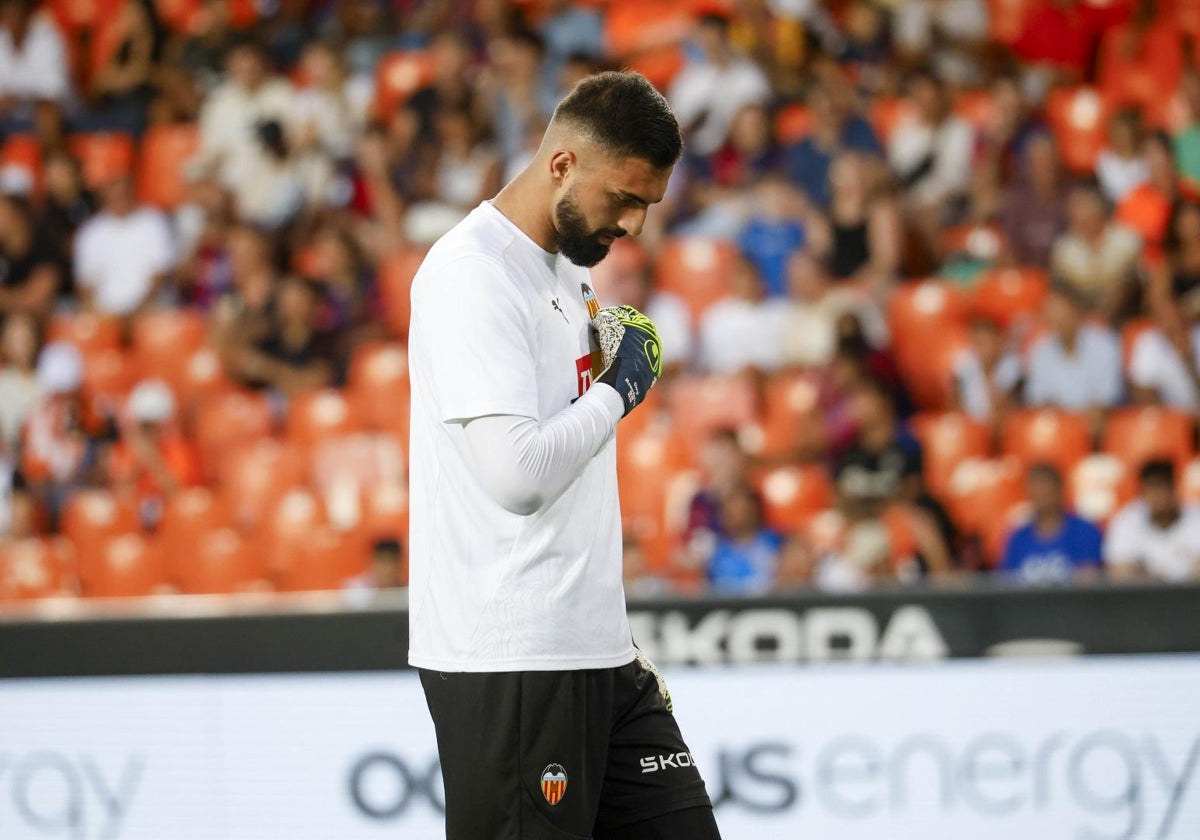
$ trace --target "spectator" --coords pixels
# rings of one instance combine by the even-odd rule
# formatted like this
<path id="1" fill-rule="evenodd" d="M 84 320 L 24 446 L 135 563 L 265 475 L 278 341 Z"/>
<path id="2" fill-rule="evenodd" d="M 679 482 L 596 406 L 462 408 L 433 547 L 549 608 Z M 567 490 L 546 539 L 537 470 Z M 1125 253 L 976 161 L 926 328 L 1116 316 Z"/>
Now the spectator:
<path id="1" fill-rule="evenodd" d="M 827 209 L 831 200 L 829 170 L 833 159 L 843 152 L 854 151 L 867 155 L 881 154 L 881 147 L 868 121 L 850 108 L 850 95 L 836 93 L 829 87 L 834 83 L 814 84 L 808 98 L 810 125 L 803 139 L 786 149 L 784 153 L 785 169 L 790 179 L 805 192 L 810 201 L 820 209 Z"/>
<path id="2" fill-rule="evenodd" d="M 484 130 L 469 111 L 462 109 L 443 109 L 435 118 L 438 153 L 435 176 L 436 199 L 446 205 L 456 208 L 464 215 L 497 192 L 500 186 L 500 160 L 494 148 L 487 142 Z"/>
<path id="3" fill-rule="evenodd" d="M 1142 404 L 1160 404 L 1186 411 L 1194 412 L 1200 409 L 1200 324 L 1197 320 L 1196 308 L 1200 301 L 1199 295 L 1186 306 L 1158 307 L 1157 327 L 1141 332 L 1135 341 L 1129 364 L 1129 377 L 1135 401 Z"/>
<path id="4" fill-rule="evenodd" d="M 295 92 L 290 117 L 295 149 L 302 153 L 308 152 L 325 155 L 339 161 L 348 159 L 353 154 L 355 137 L 359 135 L 365 121 L 365 104 L 353 101 L 353 92 L 338 54 L 328 44 L 314 42 L 305 47 L 299 67 L 305 81 L 304 85 Z"/>
<path id="5" fill-rule="evenodd" d="M 1072 287 L 1086 303 L 1087 309 L 1110 322 L 1114 322 L 1133 288 L 1134 272 L 1140 252 L 1140 242 L 1133 232 L 1109 219 L 1104 199 L 1097 187 L 1089 184 L 1079 184 L 1072 189 L 1067 200 L 1067 230 L 1055 240 L 1049 262 L 1052 274 L 1060 281 Z"/>
<path id="6" fill-rule="evenodd" d="M 407 585 L 407 572 L 402 543 L 398 537 L 376 539 L 371 546 L 370 562 L 367 571 L 348 580 L 345 585 L 347 590 L 356 593 L 376 593 L 387 590 L 402 588 Z"/>
<path id="7" fill-rule="evenodd" d="M 907 83 L 907 93 L 915 108 L 916 118 L 897 127 L 889 141 L 888 158 L 891 166 L 905 187 L 909 201 L 919 216 L 917 220 L 932 242 L 938 226 L 956 222 L 965 212 L 971 169 L 973 133 L 968 123 L 953 113 L 949 94 L 940 80 L 929 71 L 919 71 Z"/>
<path id="8" fill-rule="evenodd" d="M 830 168 L 832 198 L 827 224 L 821 227 L 815 237 L 814 247 L 823 255 L 835 280 L 852 282 L 877 299 L 883 300 L 889 291 L 899 268 L 902 233 L 898 209 L 865 158 L 856 153 L 844 153 L 836 158 Z"/>
<path id="9" fill-rule="evenodd" d="M 95 196 L 84 185 L 79 163 L 62 150 L 48 154 L 44 162 L 43 179 L 44 193 L 36 221 L 37 239 L 53 254 L 61 276 L 57 293 L 67 295 L 74 291 L 73 258 L 78 230 L 96 209 Z"/>
<path id="10" fill-rule="evenodd" d="M 40 340 L 38 324 L 34 317 L 25 312 L 6 315 L 0 328 L 0 454 L 16 452 L 20 444 L 21 432 L 26 418 L 40 398 L 35 366 Z"/>
<path id="11" fill-rule="evenodd" d="M 734 116 L 747 104 L 768 102 L 771 95 L 770 85 L 763 71 L 750 59 L 739 54 L 731 43 L 729 35 L 730 21 L 721 14 L 706 14 L 701 17 L 695 28 L 695 45 L 701 60 L 689 62 L 675 78 L 668 91 L 668 97 L 691 151 L 702 156 L 710 155 L 717 151 L 727 139 Z"/>
<path id="12" fill-rule="evenodd" d="M 257 149 L 253 152 L 247 152 L 243 162 L 248 166 L 236 186 L 231 189 L 238 218 L 267 230 L 280 231 L 299 217 L 309 203 L 319 201 L 330 174 L 326 158 L 311 155 L 299 156 L 293 151 L 282 123 L 266 119 L 255 127 Z"/>
<path id="13" fill-rule="evenodd" d="M 721 499 L 738 488 L 747 485 L 749 480 L 748 456 L 739 443 L 736 431 L 729 429 L 718 429 L 712 433 L 702 446 L 697 459 L 700 469 L 700 486 L 690 501 L 684 539 L 692 558 L 704 559 L 710 556 L 715 539 L 723 533 L 720 511 Z"/>
<path id="14" fill-rule="evenodd" d="M 16 467 L 15 462 L 11 455 L 0 453 L 0 541 L 22 539 L 37 536 L 38 528 L 36 503 L 22 474 Z"/>
<path id="15" fill-rule="evenodd" d="M 1139 112 L 1134 109 L 1124 109 L 1119 111 L 1110 119 L 1108 136 L 1109 140 L 1108 146 L 1100 153 L 1096 165 L 1096 174 L 1105 199 L 1117 204 L 1132 190 L 1144 183 L 1149 177 L 1148 167 L 1143 155 L 1142 129 Z"/>
<path id="16" fill-rule="evenodd" d="M 1180 177 L 1194 187 L 1200 187 L 1200 69 L 1186 68 L 1179 88 L 1185 104 L 1188 123 L 1173 139 L 1173 149 Z"/>
<path id="17" fill-rule="evenodd" d="M 1172 308 L 1181 302 L 1200 294 L 1200 202 L 1182 199 L 1174 205 L 1169 218 L 1164 246 L 1165 259 L 1151 270 L 1148 293 L 1150 308 L 1155 310 Z"/>
<path id="18" fill-rule="evenodd" d="M 133 0 L 120 5 L 114 31 L 120 36 L 113 49 L 107 52 L 104 62 L 91 77 L 89 93 L 91 108 L 86 119 L 89 130 L 110 130 L 140 134 L 145 126 L 146 115 L 150 105 L 157 95 L 155 67 L 161 60 L 165 36 L 152 0 Z"/>
<path id="19" fill-rule="evenodd" d="M 1019 78 L 1013 75 L 1002 75 L 993 82 L 991 89 L 993 100 L 993 118 L 987 123 L 978 140 L 981 147 L 977 155 L 980 169 L 988 170 L 997 185 L 1006 187 L 1016 178 L 1020 170 L 1028 141 L 1048 131 L 1046 123 L 1034 112 Z"/>
<path id="20" fill-rule="evenodd" d="M 893 37 L 897 49 L 911 64 L 928 56 L 934 63 L 938 75 L 956 84 L 968 85 L 979 82 L 978 49 L 987 37 L 989 18 L 988 7 L 984 0 L 910 0 L 894 5 L 892 25 Z"/>
<path id="21" fill-rule="evenodd" d="M 417 135 L 424 141 L 435 140 L 435 115 L 444 109 L 457 109 L 474 110 L 476 106 L 476 87 L 471 69 L 471 55 L 469 46 L 459 33 L 452 31 L 438 32 L 430 43 L 429 48 L 434 64 L 434 77 L 431 83 L 414 92 L 405 105 L 417 118 Z"/>
<path id="22" fill-rule="evenodd" d="M 1027 140 L 1021 173 L 1016 181 L 1005 193 L 1000 213 L 1000 224 L 1003 234 L 1005 259 L 1018 265 L 1043 266 L 1048 265 L 1055 240 L 1066 229 L 1068 220 L 1066 191 L 1054 142 L 1050 134 L 1042 134 Z"/>
<path id="23" fill-rule="evenodd" d="M 779 155 L 774 143 L 773 129 L 769 112 L 763 103 L 752 102 L 745 105 L 732 116 L 726 140 L 718 150 L 705 161 L 704 178 L 720 188 L 745 190 L 752 187 L 764 176 L 776 170 L 779 162 Z"/>
<path id="24" fill-rule="evenodd" d="M 225 247 L 230 275 L 230 288 L 216 299 L 210 324 L 214 344 L 230 365 L 232 356 L 242 345 L 251 345 L 266 341 L 272 330 L 273 316 L 272 308 L 277 281 L 277 267 L 273 259 L 271 242 L 263 233 L 243 224 L 231 228 L 226 239 Z"/>
<path id="25" fill-rule="evenodd" d="M 1055 283 L 1046 302 L 1044 315 L 1051 331 L 1036 342 L 1029 356 L 1024 397 L 1030 406 L 1052 405 L 1075 411 L 1091 413 L 1093 422 L 1098 424 L 1105 409 L 1115 406 L 1121 399 L 1121 352 L 1118 338 L 1108 327 L 1084 321 L 1084 302 L 1072 287 Z"/>
<path id="26" fill-rule="evenodd" d="M 1140 469 L 1140 498 L 1123 507 L 1111 521 L 1105 548 L 1105 559 L 1110 575 L 1117 580 L 1148 578 L 1174 583 L 1197 580 L 1200 576 L 1200 507 L 1181 504 L 1176 491 L 1174 464 L 1169 461 L 1151 460 Z"/>
<path id="27" fill-rule="evenodd" d="M 833 286 L 828 272 L 823 263 L 807 252 L 798 250 L 788 259 L 788 300 L 782 334 L 782 365 L 809 368 L 824 367 L 832 361 L 837 345 L 837 321 L 842 314 L 857 309 L 860 301 L 854 294 L 844 288 Z"/>
<path id="28" fill-rule="evenodd" d="M 787 265 L 790 256 L 808 244 L 809 230 L 819 223 L 812 209 L 801 195 L 779 176 L 766 176 L 753 188 L 748 217 L 738 237 L 738 244 L 743 255 L 755 265 L 761 276 L 769 296 L 776 297 L 788 294 Z"/>
<path id="29" fill-rule="evenodd" d="M 1025 583 L 1041 584 L 1052 583 L 1067 583 L 1073 580 L 1096 577 L 1101 567 L 1101 533 L 1096 526 L 1066 510 L 1061 476 L 1054 466 L 1043 464 L 1030 467 L 1027 479 L 1027 490 L 1032 510 L 1032 521 L 1011 533 L 1006 545 L 1000 569 Z"/>
<path id="30" fill-rule="evenodd" d="M 982 421 L 997 424 L 1004 416 L 1008 409 L 1017 404 L 1017 392 L 1023 376 L 1019 357 L 1006 348 L 1003 332 L 997 322 L 978 316 L 971 321 L 969 349 L 956 358 L 954 366 L 955 394 L 959 409 Z"/>
<path id="31" fill-rule="evenodd" d="M 119 177 L 101 188 L 102 211 L 89 219 L 79 230 L 74 257 L 74 274 L 84 308 L 112 315 L 128 316 L 151 306 L 165 289 L 168 276 L 175 264 L 175 250 L 168 222 L 161 212 L 150 206 L 136 206 L 130 178 Z"/>
<path id="32" fill-rule="evenodd" d="M 699 329 L 700 360 L 707 371 L 720 374 L 731 374 L 751 369 L 767 372 L 777 369 L 781 362 L 781 340 L 786 304 L 781 301 L 767 299 L 763 285 L 754 265 L 742 257 L 738 262 L 733 274 L 730 294 L 713 304 L 704 312 Z"/>
<path id="33" fill-rule="evenodd" d="M 1173 205 L 1178 195 L 1178 181 L 1170 138 L 1161 132 L 1155 132 L 1148 135 L 1143 142 L 1142 156 L 1146 164 L 1148 176 L 1145 182 L 1129 190 L 1117 206 L 1115 219 L 1135 231 L 1146 245 L 1150 256 L 1156 256 L 1170 228 Z"/>
<path id="34" fill-rule="evenodd" d="M 208 312 L 232 286 L 232 269 L 228 246 L 233 223 L 232 196 L 213 178 L 201 178 L 190 184 L 188 201 L 177 210 L 174 219 L 181 257 L 178 278 L 181 298 L 187 304 Z"/>
<path id="35" fill-rule="evenodd" d="M 664 348 L 664 376 L 691 366 L 695 344 L 690 313 L 679 295 L 653 288 L 651 263 L 641 244 L 630 236 L 615 241 L 603 263 L 593 269 L 593 281 L 596 285 L 595 292 L 604 305 L 629 305 L 646 314 L 655 324 Z"/>
<path id="36" fill-rule="evenodd" d="M 40 106 L 55 111 L 66 103 L 70 94 L 68 56 L 66 46 L 48 10 L 40 10 L 37 0 L 0 0 L 0 136 L 19 131 L 29 132 L 39 127 L 40 120 L 35 112 Z"/>
<path id="37" fill-rule="evenodd" d="M 195 23 L 196 28 L 185 37 L 173 39 L 166 46 L 163 70 L 171 70 L 177 68 L 179 72 L 174 82 L 187 88 L 193 86 L 198 89 L 196 94 L 208 95 L 219 87 L 223 81 L 221 71 L 228 66 L 230 55 L 239 45 L 238 36 L 232 25 L 230 14 L 231 0 L 208 0 L 204 5 L 203 14 L 197 16 Z"/>
<path id="38" fill-rule="evenodd" d="M 152 526 L 158 522 L 163 504 L 179 490 L 199 484 L 201 479 L 199 455 L 193 444 L 181 434 L 175 421 L 176 411 L 174 398 L 169 387 L 162 380 L 148 379 L 138 383 L 130 393 L 125 406 L 128 422 L 108 456 L 108 483 L 120 493 L 135 497 L 138 501 L 143 523 Z"/>
<path id="39" fill-rule="evenodd" d="M 546 59 L 543 70 L 544 76 L 543 85 L 555 90 L 564 65 L 574 57 L 585 57 L 594 60 L 602 58 L 604 43 L 603 18 L 597 9 L 580 6 L 567 0 L 549 0 L 544 7 L 544 17 L 541 24 L 540 33 L 546 46 Z M 565 94 L 566 90 L 556 90 L 561 94 Z"/>
<path id="40" fill-rule="evenodd" d="M 716 593 L 746 595 L 763 594 L 770 589 L 774 581 L 784 540 L 781 535 L 764 524 L 762 500 L 749 486 L 741 485 L 724 493 L 720 498 L 719 515 L 721 529 L 708 562 L 708 578 Z"/>
<path id="41" fill-rule="evenodd" d="M 42 317 L 48 315 L 60 282 L 61 274 L 55 253 L 50 248 L 50 243 L 38 236 L 31 216 L 20 199 L 0 193 L 0 314 L 26 312 Z"/>
<path id="42" fill-rule="evenodd" d="M 546 124 L 555 106 L 554 89 L 543 89 L 541 69 L 546 47 L 540 36 L 528 29 L 520 28 L 504 36 L 496 38 L 488 44 L 489 67 L 484 79 L 483 89 L 490 109 L 494 139 L 502 158 L 506 160 L 520 155 L 525 147 L 530 128 Z"/>

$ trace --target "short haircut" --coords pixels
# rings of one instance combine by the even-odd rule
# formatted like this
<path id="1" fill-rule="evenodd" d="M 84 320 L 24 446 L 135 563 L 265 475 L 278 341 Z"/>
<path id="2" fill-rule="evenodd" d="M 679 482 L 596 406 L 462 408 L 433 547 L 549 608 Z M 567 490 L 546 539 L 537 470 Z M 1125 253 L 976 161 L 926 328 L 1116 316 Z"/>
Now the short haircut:
<path id="1" fill-rule="evenodd" d="M 1170 460 L 1162 459 L 1153 459 L 1144 463 L 1139 471 L 1139 480 L 1142 485 L 1159 483 L 1174 486 L 1175 480 L 1175 466 Z"/>
<path id="2" fill-rule="evenodd" d="M 609 154 L 616 157 L 633 157 L 645 160 L 658 169 L 664 169 L 674 164 L 682 154 L 682 139 L 678 123 L 665 98 L 640 74 L 630 71 L 607 71 L 584 78 L 558 105 L 553 118 L 555 122 L 564 122 L 582 131 Z"/>
<path id="3" fill-rule="evenodd" d="M 1042 462 L 1034 464 L 1028 469 L 1027 480 L 1045 479 L 1051 482 L 1060 488 L 1064 485 L 1061 473 L 1057 467 L 1049 463 Z"/>

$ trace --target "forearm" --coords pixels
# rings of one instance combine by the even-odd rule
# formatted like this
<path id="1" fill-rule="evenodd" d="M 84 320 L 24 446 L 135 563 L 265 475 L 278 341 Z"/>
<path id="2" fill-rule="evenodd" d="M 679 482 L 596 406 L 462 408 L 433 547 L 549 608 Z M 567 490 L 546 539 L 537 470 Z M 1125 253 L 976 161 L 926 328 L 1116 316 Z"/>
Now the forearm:
<path id="1" fill-rule="evenodd" d="M 534 419 L 509 415 L 493 415 L 472 419 L 465 426 L 468 447 L 479 478 L 495 501 L 508 511 L 521 515 L 533 514 L 557 498 L 607 442 L 623 412 L 623 400 L 611 387 L 599 383 L 569 407 L 542 423 Z"/>

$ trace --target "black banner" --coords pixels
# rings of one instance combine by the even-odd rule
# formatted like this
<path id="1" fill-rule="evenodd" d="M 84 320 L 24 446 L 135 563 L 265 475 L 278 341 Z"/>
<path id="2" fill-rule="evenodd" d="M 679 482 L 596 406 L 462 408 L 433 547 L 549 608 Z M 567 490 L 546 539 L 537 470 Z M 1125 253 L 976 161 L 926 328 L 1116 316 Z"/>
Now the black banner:
<path id="1" fill-rule="evenodd" d="M 659 664 L 741 664 L 755 662 L 812 662 L 833 660 L 903 662 L 986 656 L 1200 652 L 1200 586 L 1097 586 L 1056 589 L 965 588 L 960 590 L 908 589 L 839 596 L 812 594 L 771 598 L 640 601 L 630 603 L 631 621 L 638 644 Z M 335 595 L 327 602 L 308 600 L 268 613 L 201 615 L 172 616 L 159 601 L 153 615 L 109 612 L 51 619 L 0 617 L 0 677 L 351 671 L 392 670 L 406 667 L 407 619 L 402 598 L 365 608 L 341 608 Z"/>

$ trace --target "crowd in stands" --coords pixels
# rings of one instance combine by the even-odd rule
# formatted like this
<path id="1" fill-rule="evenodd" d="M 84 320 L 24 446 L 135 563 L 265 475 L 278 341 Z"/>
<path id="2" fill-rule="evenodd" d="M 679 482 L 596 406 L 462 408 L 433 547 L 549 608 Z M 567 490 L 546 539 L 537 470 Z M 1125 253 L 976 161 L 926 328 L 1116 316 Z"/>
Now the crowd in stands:
<path id="1" fill-rule="evenodd" d="M 0 598 L 391 586 L 404 582 L 408 287 L 425 248 L 528 163 L 559 97 L 584 75 L 613 66 L 640 70 L 666 93 L 685 132 L 686 152 L 639 240 L 620 240 L 592 274 L 601 304 L 632 303 L 659 324 L 667 372 L 644 406 L 620 424 L 618 451 L 630 592 L 758 593 L 803 586 L 842 590 L 986 572 L 1035 583 L 1140 577 L 1179 582 L 1200 577 L 1200 469 L 1195 438 L 1200 396 L 1200 6 L 1187 0 L 826 0 L 798 3 L 751 0 L 340 0 L 0 0 Z"/>

